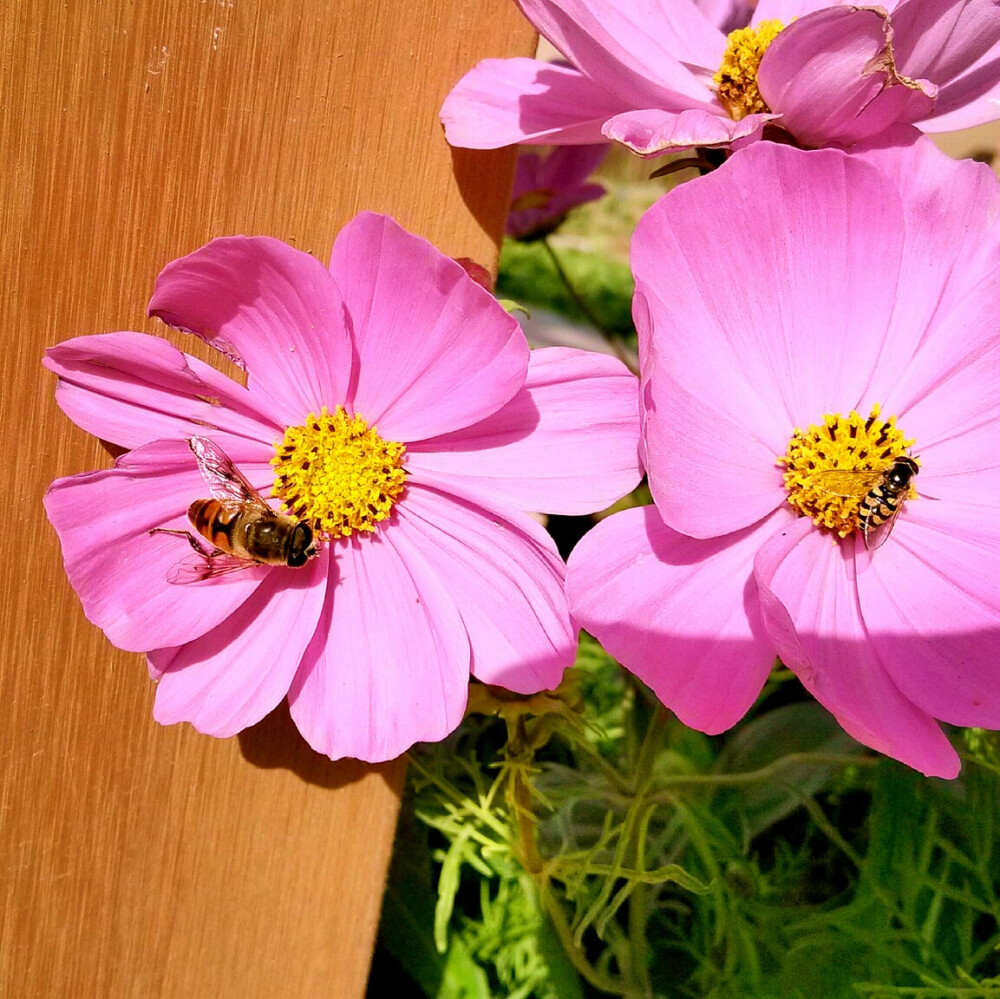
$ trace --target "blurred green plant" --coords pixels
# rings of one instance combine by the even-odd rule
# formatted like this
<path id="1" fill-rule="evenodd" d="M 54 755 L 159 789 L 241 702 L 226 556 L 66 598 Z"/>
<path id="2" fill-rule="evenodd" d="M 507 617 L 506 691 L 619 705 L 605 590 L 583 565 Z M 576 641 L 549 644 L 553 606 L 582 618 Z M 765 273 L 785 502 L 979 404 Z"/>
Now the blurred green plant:
<path id="1" fill-rule="evenodd" d="M 522 244 L 508 239 L 503 242 L 496 294 L 503 299 L 511 299 L 528 306 L 542 306 L 575 322 L 589 323 L 621 337 L 632 335 L 631 302 L 635 284 L 627 263 L 610 261 L 598 254 L 577 249 L 553 247 L 546 239 Z"/>

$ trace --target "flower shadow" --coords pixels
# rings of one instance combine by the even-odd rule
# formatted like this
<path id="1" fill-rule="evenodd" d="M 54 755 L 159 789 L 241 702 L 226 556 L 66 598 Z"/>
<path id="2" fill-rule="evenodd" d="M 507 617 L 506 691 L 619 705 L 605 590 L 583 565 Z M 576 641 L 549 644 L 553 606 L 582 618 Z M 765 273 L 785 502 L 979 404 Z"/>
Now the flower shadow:
<path id="1" fill-rule="evenodd" d="M 517 152 L 516 145 L 495 150 L 480 150 L 451 147 L 452 170 L 461 197 L 465 205 L 483 231 L 499 246 L 499 238 L 503 233 Z"/>
<path id="2" fill-rule="evenodd" d="M 307 783 L 327 789 L 334 790 L 348 786 L 372 774 L 378 774 L 393 793 L 401 793 L 404 768 L 398 760 L 382 764 L 372 764 L 348 758 L 333 761 L 312 749 L 300 735 L 290 715 L 287 700 L 283 700 L 273 711 L 258 723 L 240 732 L 237 737 L 241 753 L 249 764 L 265 770 L 283 769 L 290 771 Z"/>

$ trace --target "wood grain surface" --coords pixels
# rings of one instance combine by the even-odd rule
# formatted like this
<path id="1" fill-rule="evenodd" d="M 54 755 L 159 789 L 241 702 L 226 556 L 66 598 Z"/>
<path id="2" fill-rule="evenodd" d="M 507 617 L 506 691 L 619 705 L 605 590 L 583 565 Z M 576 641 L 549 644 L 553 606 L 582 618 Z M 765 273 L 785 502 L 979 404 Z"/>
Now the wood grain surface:
<path id="1" fill-rule="evenodd" d="M 2 567 L 0 694 L 0 857 L 3 869 L 0 927 L 0 995 L 14 997 L 362 996 L 404 771 L 401 762 L 377 767 L 331 762 L 310 753 L 282 709 L 237 739 L 213 740 L 183 726 L 161 728 L 151 720 L 152 687 L 142 657 L 117 651 L 87 622 L 63 573 L 57 540 L 42 511 L 41 496 L 52 478 L 109 465 L 108 453 L 63 417 L 53 402 L 54 379 L 39 364 L 45 346 L 78 334 L 130 329 L 165 334 L 143 316 L 154 278 L 165 263 L 224 233 L 271 233 L 326 260 L 335 232 L 360 209 L 384 210 L 446 251 L 493 264 L 511 177 L 512 152 L 451 154 L 435 117 L 449 86 L 483 56 L 529 54 L 532 30 L 507 0 L 103 0 L 99 3 L 11 0 L 0 23 L 0 202 L 1 416 L 8 469 Z M 190 337 L 171 340 L 207 358 Z"/>

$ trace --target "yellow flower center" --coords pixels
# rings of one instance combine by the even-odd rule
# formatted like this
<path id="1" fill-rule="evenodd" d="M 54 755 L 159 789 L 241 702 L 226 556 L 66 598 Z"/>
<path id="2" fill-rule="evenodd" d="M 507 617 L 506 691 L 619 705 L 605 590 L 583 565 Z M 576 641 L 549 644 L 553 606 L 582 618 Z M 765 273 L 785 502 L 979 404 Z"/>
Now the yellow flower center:
<path id="1" fill-rule="evenodd" d="M 332 538 L 347 537 L 356 532 L 374 532 L 378 522 L 387 518 L 405 486 L 404 444 L 385 440 L 359 415 L 349 417 L 339 405 L 332 415 L 325 406 L 318 417 L 311 413 L 304 425 L 288 427 L 271 461 L 277 472 L 273 491 L 292 515 L 311 522 L 315 529 Z"/>
<path id="2" fill-rule="evenodd" d="M 755 28 L 748 27 L 733 31 L 728 36 L 728 43 L 719 69 L 713 78 L 718 88 L 719 99 L 731 118 L 738 121 L 751 114 L 771 111 L 762 98 L 757 85 L 757 75 L 760 62 L 765 51 L 784 26 L 779 20 L 768 20 L 762 22 Z"/>
<path id="3" fill-rule="evenodd" d="M 536 189 L 524 193 L 510 203 L 510 211 L 520 211 L 546 207 L 553 196 L 555 192 L 548 189 Z"/>
<path id="4" fill-rule="evenodd" d="M 906 454 L 915 441 L 905 439 L 892 416 L 885 420 L 880 417 L 880 407 L 876 403 L 867 419 L 852 410 L 845 419 L 839 414 L 826 414 L 821 425 L 812 425 L 805 431 L 796 428 L 790 440 L 786 454 L 776 460 L 785 469 L 783 478 L 791 505 L 818 525 L 834 531 L 842 538 L 859 530 L 861 503 L 871 490 L 882 482 L 884 474 L 897 460 Z"/>

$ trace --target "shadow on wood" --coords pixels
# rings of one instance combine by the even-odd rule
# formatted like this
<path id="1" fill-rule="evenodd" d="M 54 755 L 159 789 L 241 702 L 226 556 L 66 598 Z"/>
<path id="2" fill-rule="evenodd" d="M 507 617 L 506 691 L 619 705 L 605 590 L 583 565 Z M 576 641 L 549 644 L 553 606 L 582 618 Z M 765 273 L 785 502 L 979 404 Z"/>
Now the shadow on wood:
<path id="1" fill-rule="evenodd" d="M 287 701 L 283 702 L 259 723 L 243 731 L 237 736 L 241 752 L 248 763 L 265 770 L 285 769 L 307 783 L 331 790 L 346 787 L 369 775 L 379 775 L 394 794 L 401 793 L 405 763 L 401 760 L 375 766 L 355 760 L 333 761 L 312 750 L 298 732 L 289 713 Z"/>

